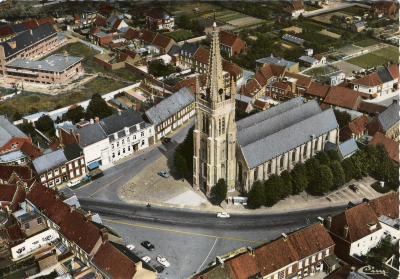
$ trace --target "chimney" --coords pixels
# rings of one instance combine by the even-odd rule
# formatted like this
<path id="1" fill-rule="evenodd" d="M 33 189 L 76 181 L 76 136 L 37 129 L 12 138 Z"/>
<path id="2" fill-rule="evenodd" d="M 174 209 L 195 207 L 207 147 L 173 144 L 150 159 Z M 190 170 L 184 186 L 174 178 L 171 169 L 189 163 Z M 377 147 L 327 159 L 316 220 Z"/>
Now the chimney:
<path id="1" fill-rule="evenodd" d="M 16 46 L 16 41 L 9 41 L 8 43 L 11 48 L 14 49 L 18 46 Z"/>
<path id="2" fill-rule="evenodd" d="M 325 218 L 325 225 L 328 230 L 330 230 L 331 226 L 332 218 L 333 217 L 329 216 Z"/>
<path id="3" fill-rule="evenodd" d="M 216 259 L 216 263 L 220 265 L 221 265 L 222 268 L 224 265 L 224 260 L 219 256 L 217 256 Z"/>
<path id="4" fill-rule="evenodd" d="M 343 237 L 346 238 L 347 238 L 348 234 L 348 232 L 349 228 L 347 224 L 346 226 L 345 224 L 343 232 Z"/>
<path id="5" fill-rule="evenodd" d="M 96 122 L 94 123 L 99 123 L 100 120 L 98 116 L 96 116 L 94 120 Z"/>
<path id="6" fill-rule="evenodd" d="M 248 251 L 250 255 L 255 256 L 255 251 L 252 247 L 248 246 L 247 248 L 247 252 Z"/>
<path id="7" fill-rule="evenodd" d="M 103 228 L 102 229 L 101 227 L 100 232 L 101 235 L 102 241 L 103 244 L 109 240 L 107 229 Z"/>
<path id="8" fill-rule="evenodd" d="M 286 240 L 287 242 L 288 237 L 285 233 L 283 233 L 281 234 L 285 242 Z"/>
<path id="9" fill-rule="evenodd" d="M 324 219 L 323 218 L 319 216 L 318 218 L 317 216 L 317 218 L 321 225 L 322 224 L 323 226 L 324 222 Z"/>

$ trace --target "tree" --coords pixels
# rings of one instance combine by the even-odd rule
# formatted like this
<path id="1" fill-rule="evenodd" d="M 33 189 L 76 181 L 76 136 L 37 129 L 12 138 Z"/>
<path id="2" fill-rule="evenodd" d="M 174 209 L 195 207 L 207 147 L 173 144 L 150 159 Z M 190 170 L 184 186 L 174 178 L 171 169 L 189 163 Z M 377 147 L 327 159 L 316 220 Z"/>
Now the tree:
<path id="1" fill-rule="evenodd" d="M 346 126 L 351 120 L 351 115 L 348 113 L 344 111 L 334 110 L 334 113 L 336 117 L 340 129 Z"/>
<path id="2" fill-rule="evenodd" d="M 248 204 L 250 208 L 258 208 L 263 205 L 264 205 L 265 199 L 264 185 L 262 182 L 258 181 L 254 182 L 250 191 L 249 190 L 248 199 Z"/>
<path id="3" fill-rule="evenodd" d="M 35 127 L 40 131 L 52 137 L 55 136 L 55 129 L 53 120 L 47 115 L 42 115 L 35 123 Z"/>
<path id="4" fill-rule="evenodd" d="M 220 205 L 226 198 L 227 194 L 227 185 L 224 179 L 220 178 L 222 179 L 219 179 L 216 185 L 212 188 L 211 193 L 211 199 L 212 203 L 216 205 Z"/>
<path id="5" fill-rule="evenodd" d="M 348 158 L 342 161 L 342 167 L 345 173 L 345 181 L 347 182 L 354 178 L 355 168 L 355 167 L 351 158 Z"/>
<path id="6" fill-rule="evenodd" d="M 269 179 L 265 182 L 265 189 L 264 187 L 265 198 L 264 205 L 270 207 L 272 206 L 282 198 L 283 194 L 281 188 L 283 184 L 283 180 L 277 175 L 271 175 Z"/>
<path id="7" fill-rule="evenodd" d="M 282 192 L 282 197 L 284 198 L 290 195 L 291 195 L 292 191 L 292 179 L 291 175 L 288 171 L 284 170 L 280 175 L 281 178 L 283 183 Z"/>
<path id="8" fill-rule="evenodd" d="M 335 150 L 330 150 L 325 153 L 329 156 L 330 160 L 335 161 L 333 160 L 341 161 L 341 159 L 337 151 Z"/>
<path id="9" fill-rule="evenodd" d="M 314 158 L 318 160 L 320 164 L 322 164 L 329 165 L 330 161 L 331 161 L 329 156 L 323 151 L 321 151 L 317 153 Z"/>
<path id="10" fill-rule="evenodd" d="M 83 107 L 79 105 L 79 106 L 74 107 L 69 109 L 68 110 L 63 116 L 64 119 L 72 121 L 74 124 L 85 118 L 85 112 Z"/>
<path id="11" fill-rule="evenodd" d="M 316 174 L 316 172 L 320 165 L 320 163 L 316 158 L 312 158 L 308 160 L 307 160 L 304 165 L 305 167 L 306 173 L 309 180 L 310 182 Z"/>
<path id="12" fill-rule="evenodd" d="M 345 173 L 342 166 L 339 161 L 335 161 L 332 161 L 329 166 L 333 175 L 333 189 L 335 189 L 339 187 L 345 183 Z"/>
<path id="13" fill-rule="evenodd" d="M 315 171 L 315 175 L 310 179 L 310 182 L 308 187 L 307 190 L 310 194 L 315 195 L 321 195 L 332 189 L 333 183 L 333 175 L 331 170 L 328 166 L 324 165 L 319 165 Z"/>
<path id="14" fill-rule="evenodd" d="M 164 65 L 164 64 L 162 61 L 158 60 L 154 60 L 148 63 L 148 70 L 151 75 L 158 77 L 167 76 L 175 72 L 175 67 L 169 64 L 168 65 Z"/>
<path id="15" fill-rule="evenodd" d="M 292 194 L 296 195 L 300 193 L 306 189 L 308 185 L 308 179 L 304 164 L 297 164 L 293 169 L 290 174 L 291 174 L 292 184 Z"/>
<path id="16" fill-rule="evenodd" d="M 88 106 L 86 110 L 86 119 L 92 119 L 96 117 L 103 118 L 104 118 L 111 115 L 112 113 L 112 109 L 108 105 L 106 101 L 97 93 L 96 93 L 94 94 L 93 94 Z"/>

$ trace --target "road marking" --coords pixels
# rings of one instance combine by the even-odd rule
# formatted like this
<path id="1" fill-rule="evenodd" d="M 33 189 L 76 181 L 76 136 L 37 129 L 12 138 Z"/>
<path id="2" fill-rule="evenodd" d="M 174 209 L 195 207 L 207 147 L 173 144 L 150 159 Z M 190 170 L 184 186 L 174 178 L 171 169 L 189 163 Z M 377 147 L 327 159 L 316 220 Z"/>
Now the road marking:
<path id="1" fill-rule="evenodd" d="M 119 177 L 106 184 L 102 187 L 96 190 L 96 191 L 89 195 L 89 197 L 93 197 L 94 195 L 100 191 L 101 191 L 115 182 L 121 178 L 122 178 L 120 175 Z"/>
<path id="2" fill-rule="evenodd" d="M 218 240 L 218 238 L 216 238 L 209 252 L 202 263 L 198 269 L 197 268 L 196 274 L 199 273 L 203 266 L 206 262 L 208 258 L 214 249 L 215 246 Z"/>
<path id="3" fill-rule="evenodd" d="M 147 225 L 136 223 L 134 224 L 122 221 L 106 218 L 103 217 L 102 219 L 108 222 L 113 223 L 135 227 L 139 228 L 155 230 L 173 233 L 175 233 L 193 236 L 212 238 L 242 242 L 246 242 L 256 244 L 260 244 L 264 242 L 233 237 L 225 236 L 212 235 L 208 234 L 198 233 L 192 232 L 173 229 L 157 227 L 155 226 Z"/>

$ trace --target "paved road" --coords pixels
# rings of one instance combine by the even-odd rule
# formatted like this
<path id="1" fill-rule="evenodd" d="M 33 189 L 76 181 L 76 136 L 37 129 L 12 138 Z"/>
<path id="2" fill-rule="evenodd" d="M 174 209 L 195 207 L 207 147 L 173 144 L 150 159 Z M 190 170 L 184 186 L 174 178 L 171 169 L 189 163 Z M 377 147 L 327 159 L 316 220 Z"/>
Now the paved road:
<path id="1" fill-rule="evenodd" d="M 337 3 L 331 7 L 309 11 L 304 12 L 303 15 L 305 17 L 311 17 L 339 10 L 344 9 L 348 7 L 355 6 L 355 5 L 366 8 L 370 8 L 370 6 L 360 3 Z"/>
<path id="2" fill-rule="evenodd" d="M 139 172 L 144 168 L 154 162 L 162 156 L 163 156 L 167 153 L 172 152 L 178 144 L 184 140 L 190 127 L 190 124 L 188 124 L 171 137 L 171 142 L 165 145 L 155 146 L 151 147 L 142 154 L 131 159 L 128 158 L 124 161 L 104 171 L 104 176 L 88 184 L 82 186 L 72 191 L 80 198 L 89 198 L 113 201 L 120 201 L 118 194 L 118 189 L 127 183 Z"/>

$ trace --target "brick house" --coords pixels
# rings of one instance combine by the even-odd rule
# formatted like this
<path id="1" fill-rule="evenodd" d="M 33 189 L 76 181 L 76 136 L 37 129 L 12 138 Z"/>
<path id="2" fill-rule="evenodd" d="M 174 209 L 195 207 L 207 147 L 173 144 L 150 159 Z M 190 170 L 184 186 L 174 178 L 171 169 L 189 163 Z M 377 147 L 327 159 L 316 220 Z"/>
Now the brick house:
<path id="1" fill-rule="evenodd" d="M 287 83 L 281 81 L 277 81 L 270 84 L 267 88 L 266 92 L 266 96 L 272 97 L 274 99 L 278 99 L 283 100 L 287 98 L 293 97 L 292 86 Z"/>
<path id="2" fill-rule="evenodd" d="M 219 32 L 220 40 L 220 47 L 221 51 L 226 53 L 229 57 L 235 56 L 245 52 L 247 48 L 246 42 L 241 39 L 240 37 L 232 33 L 224 31 Z"/>
<path id="3" fill-rule="evenodd" d="M 355 139 L 355 140 L 359 139 L 365 135 L 368 134 L 367 126 L 369 121 L 368 116 L 364 115 L 362 116 L 357 118 L 351 121 L 344 127 L 340 130 L 340 141 L 345 141 L 351 138 Z"/>
<path id="4" fill-rule="evenodd" d="M 382 145 L 385 149 L 388 154 L 388 155 L 395 163 L 399 164 L 399 143 L 381 133 L 382 132 L 376 132 L 369 144 L 372 145 Z"/>
<path id="5" fill-rule="evenodd" d="M 393 100 L 393 103 L 383 111 L 376 116 L 372 120 L 368 125 L 368 131 L 369 135 L 373 136 L 378 131 L 384 134 L 388 137 L 398 142 L 400 139 L 399 123 L 400 123 L 399 109 L 399 105 L 396 100 Z"/>
<path id="6" fill-rule="evenodd" d="M 81 177 L 86 174 L 86 166 L 84 156 L 81 148 L 77 144 L 67 145 L 64 149 L 60 149 L 47 154 L 42 155 L 33 161 L 33 166 L 37 174 L 40 178 L 40 182 L 44 185 L 49 187 L 53 187 L 62 183 L 67 182 L 70 180 Z"/>
<path id="7" fill-rule="evenodd" d="M 216 263 L 192 278 L 196 279 L 217 278 L 230 278 L 234 279 L 251 278 L 265 278 L 269 279 L 278 278 L 304 278 L 322 271 L 326 265 L 325 259 L 334 257 L 333 252 L 335 244 L 327 231 L 322 224 L 316 224 L 300 229 L 287 235 L 283 234 L 278 239 L 255 248 L 243 248 L 233 252 L 229 255 L 225 257 L 217 257 Z"/>
<path id="8" fill-rule="evenodd" d="M 292 0 L 290 1 L 285 3 L 285 5 L 283 9 L 286 12 L 292 16 L 290 17 L 296 18 L 298 17 L 305 12 L 303 0 Z"/>
<path id="9" fill-rule="evenodd" d="M 362 98 L 360 93 L 349 88 L 338 86 L 332 86 L 328 92 L 323 102 L 325 104 L 336 107 L 340 107 L 352 110 L 358 110 L 358 108 L 360 104 Z"/>

